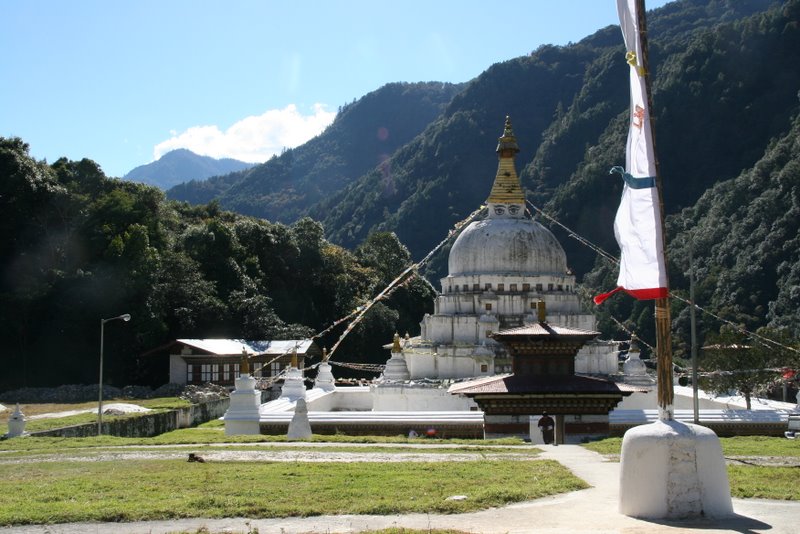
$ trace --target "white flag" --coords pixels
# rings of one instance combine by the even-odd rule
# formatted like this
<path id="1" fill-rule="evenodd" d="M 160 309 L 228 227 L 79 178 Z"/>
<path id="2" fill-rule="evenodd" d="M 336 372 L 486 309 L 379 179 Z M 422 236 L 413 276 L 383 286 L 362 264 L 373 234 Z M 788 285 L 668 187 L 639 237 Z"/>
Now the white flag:
<path id="1" fill-rule="evenodd" d="M 668 293 L 666 272 L 664 261 L 661 217 L 658 192 L 656 185 L 656 167 L 644 69 L 641 65 L 642 49 L 636 12 L 636 0 L 617 0 L 621 27 L 627 51 L 626 58 L 629 65 L 630 91 L 630 121 L 626 154 L 626 168 L 615 167 L 612 171 L 620 173 L 624 180 L 623 193 L 614 224 L 615 236 L 621 250 L 620 271 L 616 289 L 594 298 L 595 303 L 599 304 L 621 289 L 638 299 L 652 299 L 666 297 Z"/>

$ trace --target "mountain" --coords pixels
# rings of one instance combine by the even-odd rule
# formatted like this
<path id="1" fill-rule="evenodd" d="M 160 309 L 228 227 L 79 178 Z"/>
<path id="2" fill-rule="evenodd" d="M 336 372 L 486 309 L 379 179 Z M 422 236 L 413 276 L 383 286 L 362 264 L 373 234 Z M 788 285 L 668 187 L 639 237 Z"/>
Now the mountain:
<path id="1" fill-rule="evenodd" d="M 164 154 L 161 158 L 154 162 L 134 168 L 123 177 L 125 180 L 134 181 L 156 186 L 166 190 L 178 184 L 191 180 L 200 180 L 219 175 L 224 175 L 252 167 L 252 164 L 228 158 L 220 159 L 198 155 L 186 149 L 177 149 Z"/>
<path id="2" fill-rule="evenodd" d="M 310 211 L 323 222 L 330 239 L 350 248 L 359 242 L 373 229 L 395 231 L 417 259 L 425 255 L 453 226 L 484 202 L 497 164 L 492 152 L 506 115 L 511 116 L 521 151 L 516 162 L 524 185 L 536 205 L 554 210 L 556 215 L 610 247 L 615 246 L 610 230 L 621 186 L 606 176 L 610 167 L 624 162 L 625 115 L 628 103 L 627 70 L 619 28 L 610 26 L 575 44 L 561 47 L 543 46 L 529 55 L 491 66 L 455 97 L 443 113 L 422 134 L 396 152 L 382 169 L 374 169 Z M 655 108 L 660 146 L 667 173 L 677 176 L 666 192 L 674 210 L 692 204 L 713 181 L 732 177 L 756 160 L 768 138 L 787 127 L 790 107 L 795 103 L 797 69 L 792 68 L 800 48 L 792 48 L 792 32 L 781 37 L 781 19 L 766 33 L 758 28 L 766 15 L 752 15 L 776 2 L 692 1 L 672 3 L 650 14 L 651 61 L 655 69 Z M 593 256 L 563 240 L 579 275 L 591 269 Z M 751 16 L 756 19 L 742 27 L 735 22 Z M 767 68 L 777 69 L 779 78 L 767 76 Z M 703 157 L 708 150 L 720 152 L 720 157 Z M 775 8 L 770 16 L 781 18 L 780 9 Z M 747 42 L 753 42 L 754 50 L 746 51 Z M 739 122 L 743 114 L 751 123 Z M 769 53 L 769 63 L 760 54 Z"/>
<path id="3" fill-rule="evenodd" d="M 208 181 L 229 183 L 220 197 L 227 207 L 288 222 L 307 214 L 322 222 L 329 240 L 352 249 L 374 231 L 394 231 L 418 260 L 434 247 L 455 225 L 485 201 L 497 165 L 493 152 L 505 116 L 510 114 L 521 150 L 516 163 L 530 202 L 571 229 L 567 232 L 543 217 L 565 247 L 571 266 L 589 295 L 614 287 L 614 270 L 601 262 L 593 251 L 571 237 L 572 233 L 585 237 L 613 254 L 619 254 L 612 228 L 622 184 L 607 173 L 612 166 L 623 164 L 628 109 L 627 67 L 619 28 L 611 25 L 572 45 L 542 46 L 529 55 L 493 65 L 480 76 L 437 101 L 440 111 L 406 140 L 381 153 L 390 155 L 375 166 L 374 146 L 367 151 L 368 127 L 359 136 L 349 129 L 354 114 L 380 95 L 372 94 L 344 109 L 331 129 L 313 141 L 244 174 Z M 650 64 L 653 77 L 653 117 L 664 189 L 664 204 L 670 226 L 668 250 L 682 251 L 677 222 L 686 210 L 705 210 L 720 198 L 706 192 L 765 166 L 793 165 L 775 158 L 770 148 L 791 138 L 799 108 L 800 69 L 800 0 L 682 0 L 648 13 Z M 715 288 L 706 295 L 718 305 L 725 318 L 753 326 L 760 324 L 783 325 L 781 314 L 793 304 L 797 260 L 788 255 L 778 261 L 756 248 L 729 247 L 752 263 L 728 265 L 721 271 L 762 273 L 761 277 L 715 274 Z M 630 323 L 644 339 L 652 339 L 652 305 L 618 297 L 597 310 L 605 333 L 618 333 L 614 320 Z M 685 254 L 678 252 L 671 268 L 671 286 L 678 292 L 686 289 Z M 344 169 L 342 146 L 351 147 L 345 162 L 350 171 L 337 173 L 334 186 L 318 191 L 329 169 Z M 444 274 L 447 248 L 434 258 L 425 274 L 433 280 Z M 766 229 L 756 234 L 766 243 L 786 232 L 761 220 Z M 716 261 L 714 246 L 708 244 L 694 254 L 700 264 Z M 746 209 L 749 196 L 724 196 L 732 211 Z M 760 198 L 789 194 L 766 183 Z M 790 173 L 782 178 L 796 184 L 799 175 Z M 702 223 L 712 227 L 718 219 L 711 217 Z M 721 219 L 723 228 L 731 227 L 729 219 Z M 745 282 L 732 289 L 730 280 Z"/>
<path id="4" fill-rule="evenodd" d="M 168 198 L 203 204 L 215 198 L 223 208 L 280 222 L 292 222 L 307 214 L 310 207 L 338 191 L 345 185 L 374 168 L 382 168 L 393 152 L 410 141 L 441 113 L 444 107 L 463 86 L 436 82 L 424 83 L 395 83 L 389 84 L 341 108 L 334 122 L 321 134 L 300 147 L 289 150 L 263 164 L 246 171 L 203 181 L 195 180 L 168 190 Z"/>
<path id="5" fill-rule="evenodd" d="M 395 231 L 416 258 L 421 258 L 441 240 L 453 226 L 485 201 L 497 165 L 492 152 L 505 115 L 510 114 L 521 150 L 516 162 L 530 201 L 572 230 L 567 232 L 540 216 L 564 245 L 572 268 L 582 280 L 588 296 L 614 288 L 617 271 L 598 260 L 596 253 L 571 237 L 573 232 L 618 255 L 612 227 L 623 184 L 607 173 L 612 166 L 623 164 L 628 112 L 627 67 L 618 27 L 608 27 L 576 44 L 563 47 L 543 46 L 530 55 L 494 65 L 469 84 L 419 136 L 393 154 L 387 169 L 374 169 L 313 209 L 312 214 L 323 222 L 330 240 L 351 248 L 372 230 Z M 648 15 L 654 107 L 653 114 L 664 192 L 665 211 L 671 221 L 686 209 L 701 209 L 724 200 L 733 212 L 766 208 L 766 199 L 786 195 L 799 186 L 800 174 L 779 169 L 795 169 L 792 161 L 775 160 L 769 147 L 793 139 L 793 118 L 799 113 L 800 2 L 691 1 L 674 2 Z M 725 319 L 754 328 L 760 325 L 787 326 L 800 336 L 800 326 L 782 318 L 798 298 L 796 276 L 800 261 L 787 252 L 766 254 L 761 243 L 781 243 L 788 238 L 787 225 L 759 218 L 760 232 L 746 226 L 761 241 L 753 241 L 742 227 L 733 235 L 730 219 L 711 217 L 703 222 L 731 240 L 724 269 L 717 266 L 707 301 L 715 303 Z M 644 339 L 653 339 L 652 304 L 618 297 L 598 308 L 601 329 L 608 335 L 620 334 L 614 319 L 631 325 Z M 764 185 L 757 208 L 747 205 L 753 194 L 716 196 L 714 186 L 748 175 L 751 188 Z M 678 264 L 670 268 L 672 288 L 679 293 L 687 288 L 685 254 L 676 253 Z M 751 177 L 765 164 L 792 184 L 779 189 Z M 447 248 L 434 259 L 426 275 L 433 280 L 445 274 Z M 694 252 L 699 262 L 715 265 L 717 246 L 709 242 Z M 682 235 L 671 232 L 668 250 L 681 250 Z M 717 330 L 722 323 L 711 320 L 706 329 Z M 674 315 L 683 321 L 682 306 Z"/>

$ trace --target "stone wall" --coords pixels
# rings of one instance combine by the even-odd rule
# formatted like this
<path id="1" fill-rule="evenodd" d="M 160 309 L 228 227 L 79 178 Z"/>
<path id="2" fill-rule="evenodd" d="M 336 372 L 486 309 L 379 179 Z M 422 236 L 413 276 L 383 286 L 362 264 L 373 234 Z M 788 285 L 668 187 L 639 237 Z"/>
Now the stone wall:
<path id="1" fill-rule="evenodd" d="M 121 437 L 150 437 L 181 428 L 188 428 L 208 421 L 214 418 L 222 417 L 228 408 L 230 399 L 226 398 L 192 405 L 170 411 L 109 420 L 103 422 L 103 434 Z M 43 437 L 85 437 L 97 435 L 97 423 L 90 423 L 31 433 L 30 436 Z"/>
<path id="2" fill-rule="evenodd" d="M 97 401 L 99 394 L 98 385 L 81 385 L 71 384 L 52 387 L 23 388 L 0 393 L 0 400 L 9 403 L 22 403 L 26 404 L 45 403 L 71 403 Z M 182 391 L 183 387 L 176 384 L 166 384 L 154 390 L 146 386 L 127 386 L 119 388 L 104 383 L 103 392 L 104 400 L 119 399 L 139 399 L 165 397 L 175 397 Z"/>

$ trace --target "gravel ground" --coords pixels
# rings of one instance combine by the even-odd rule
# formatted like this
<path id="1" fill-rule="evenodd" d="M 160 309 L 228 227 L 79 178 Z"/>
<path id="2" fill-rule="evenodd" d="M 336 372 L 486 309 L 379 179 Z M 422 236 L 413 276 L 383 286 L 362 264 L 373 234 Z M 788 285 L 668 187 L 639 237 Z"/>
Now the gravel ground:
<path id="1" fill-rule="evenodd" d="M 450 462 L 473 461 L 492 459 L 526 460 L 531 458 L 531 454 L 503 453 L 499 454 L 485 453 L 470 453 L 390 452 L 349 452 L 317 450 L 223 450 L 207 450 L 196 447 L 197 452 L 206 462 L 379 462 L 383 463 L 394 462 Z M 188 459 L 188 453 L 183 451 L 167 450 L 146 450 L 140 449 L 110 451 L 106 449 L 95 451 L 87 449 L 78 453 L 40 454 L 11 457 L 0 457 L 0 464 L 12 464 L 54 462 L 106 461 Z"/>

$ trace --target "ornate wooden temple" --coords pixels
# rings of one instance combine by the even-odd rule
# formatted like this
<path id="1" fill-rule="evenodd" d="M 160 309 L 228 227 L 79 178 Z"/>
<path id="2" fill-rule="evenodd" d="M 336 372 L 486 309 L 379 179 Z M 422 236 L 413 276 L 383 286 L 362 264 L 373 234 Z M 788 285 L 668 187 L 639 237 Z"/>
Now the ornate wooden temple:
<path id="1" fill-rule="evenodd" d="M 531 431 L 531 416 L 542 415 L 545 411 L 556 419 L 556 443 L 609 435 L 609 413 L 624 397 L 633 393 L 637 389 L 607 379 L 575 374 L 575 355 L 585 343 L 597 337 L 599 332 L 559 326 L 547 323 L 544 302 L 538 304 L 539 321 L 525 326 L 505 330 L 492 334 L 492 338 L 502 343 L 511 355 L 513 374 L 490 377 L 454 385 L 449 389 L 450 393 L 472 397 L 484 412 L 484 429 L 486 437 L 512 435 L 527 436 Z"/>

